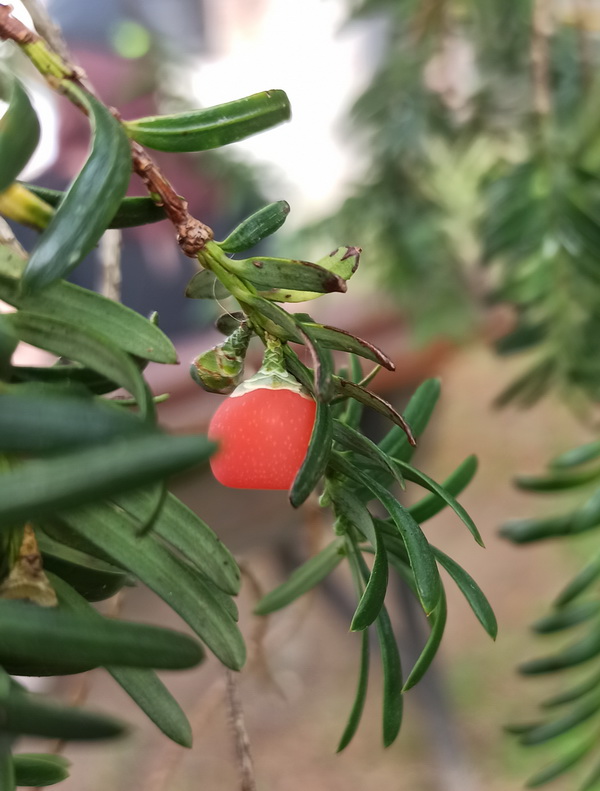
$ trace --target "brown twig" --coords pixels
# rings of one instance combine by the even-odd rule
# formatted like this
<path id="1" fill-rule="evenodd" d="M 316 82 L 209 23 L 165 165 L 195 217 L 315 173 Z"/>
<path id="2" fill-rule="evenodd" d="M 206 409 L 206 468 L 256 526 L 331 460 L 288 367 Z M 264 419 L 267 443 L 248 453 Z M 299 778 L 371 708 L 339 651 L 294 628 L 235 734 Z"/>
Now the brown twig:
<path id="1" fill-rule="evenodd" d="M 12 16 L 13 7 L 9 5 L 0 5 L 0 37 L 7 40 L 12 40 L 21 45 L 33 43 L 40 40 L 40 37 L 34 32 L 30 30 L 21 22 Z"/>
<path id="2" fill-rule="evenodd" d="M 79 675 L 73 686 L 69 701 L 69 705 L 77 707 L 84 705 L 88 698 L 91 691 L 94 676 L 92 670 Z M 117 592 L 111 601 L 107 613 L 107 617 L 115 618 L 119 617 L 123 607 L 125 595 L 123 590 Z M 62 755 L 68 744 L 67 740 L 60 739 L 56 741 L 52 751 L 56 755 Z M 29 791 L 44 791 L 45 787 L 32 787 Z"/>
<path id="3" fill-rule="evenodd" d="M 195 258 L 197 254 L 213 236 L 212 230 L 189 213 L 187 201 L 179 195 L 144 148 L 136 142 L 131 141 L 132 168 L 144 183 L 150 195 L 158 205 L 163 206 L 168 218 L 175 227 L 178 243 L 185 254 L 190 257 Z M 84 73 L 58 52 L 50 48 L 46 54 L 52 55 L 51 67 L 45 70 L 41 68 L 34 58 L 31 58 L 53 89 L 68 94 L 68 84 L 73 83 L 90 93 L 94 93 L 93 87 L 88 84 Z M 36 45 L 48 46 L 43 38 L 12 16 L 12 6 L 0 4 L 0 39 L 13 41 L 25 50 L 25 53 L 31 57 L 31 49 Z M 40 25 L 45 31 L 52 26 L 57 30 L 56 26 L 46 14 L 44 20 Z M 121 120 L 119 113 L 110 107 L 117 120 Z"/>
<path id="4" fill-rule="evenodd" d="M 230 720 L 230 724 L 234 738 L 240 778 L 240 791 L 256 791 L 256 783 L 250 745 L 236 674 L 226 667 L 226 694 Z"/>
<path id="5" fill-rule="evenodd" d="M 132 161 L 134 170 L 144 183 L 150 195 L 158 205 L 163 206 L 168 218 L 175 227 L 177 234 L 177 240 L 183 252 L 188 256 L 194 258 L 207 242 L 213 238 L 213 230 L 189 214 L 187 201 L 179 195 L 143 147 L 136 142 L 132 140 Z"/>

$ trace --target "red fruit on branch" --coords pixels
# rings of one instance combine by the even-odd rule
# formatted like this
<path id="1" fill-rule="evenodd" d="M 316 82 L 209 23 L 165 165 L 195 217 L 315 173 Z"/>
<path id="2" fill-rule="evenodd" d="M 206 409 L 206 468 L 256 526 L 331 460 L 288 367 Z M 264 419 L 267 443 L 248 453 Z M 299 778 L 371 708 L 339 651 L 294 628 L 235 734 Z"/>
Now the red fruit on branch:
<path id="1" fill-rule="evenodd" d="M 303 394 L 298 386 L 260 387 L 250 390 L 246 382 L 218 408 L 209 425 L 208 438 L 219 442 L 219 449 L 210 462 L 214 476 L 223 485 L 234 488 L 273 490 L 286 490 L 290 488 L 305 458 L 315 420 L 316 404 L 310 396 Z"/>

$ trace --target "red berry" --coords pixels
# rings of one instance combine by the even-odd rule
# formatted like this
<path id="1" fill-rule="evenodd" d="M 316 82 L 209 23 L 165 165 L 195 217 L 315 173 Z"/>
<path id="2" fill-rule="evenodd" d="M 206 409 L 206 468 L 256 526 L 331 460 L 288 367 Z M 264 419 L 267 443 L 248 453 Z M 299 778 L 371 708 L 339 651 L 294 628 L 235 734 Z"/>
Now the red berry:
<path id="1" fill-rule="evenodd" d="M 233 488 L 283 490 L 289 489 L 305 458 L 315 419 L 316 405 L 313 399 L 302 395 L 296 391 L 285 388 L 270 389 L 262 387 L 240 395 L 229 397 L 216 411 L 209 425 L 208 438 L 219 442 L 220 448 L 211 458 L 210 463 L 214 475 L 221 484 Z"/>

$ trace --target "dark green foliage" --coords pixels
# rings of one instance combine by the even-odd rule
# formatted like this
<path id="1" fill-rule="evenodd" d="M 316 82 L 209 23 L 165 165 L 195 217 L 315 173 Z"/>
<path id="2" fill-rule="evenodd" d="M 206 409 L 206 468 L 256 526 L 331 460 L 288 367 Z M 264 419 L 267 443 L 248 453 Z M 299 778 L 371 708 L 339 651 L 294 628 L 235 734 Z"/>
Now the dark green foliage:
<path id="1" fill-rule="evenodd" d="M 21 786 L 31 786 L 36 787 L 52 785 L 68 778 L 69 774 L 68 769 L 70 764 L 68 760 L 61 755 L 47 754 L 21 753 L 13 756 L 16 785 Z"/>
<path id="2" fill-rule="evenodd" d="M 149 197 L 125 197 L 121 202 L 114 216 L 109 223 L 108 228 L 123 228 L 134 227 L 163 220 L 166 216 L 163 208 L 159 206 Z M 24 183 L 23 186 L 54 208 L 58 208 L 65 197 L 65 193 L 33 184 Z"/>
<path id="3" fill-rule="evenodd" d="M 206 460 L 215 447 L 204 438 L 184 437 L 168 437 L 150 427 L 135 439 L 125 440 L 120 439 L 46 459 L 26 461 L 0 476 L 0 529 L 7 528 L 16 521 L 37 518 L 46 513 L 54 513 L 61 509 L 74 507 L 88 501 L 96 501 L 112 493 L 117 494 L 160 479 Z"/>
<path id="4" fill-rule="evenodd" d="M 61 280 L 24 297 L 18 285 L 26 262 L 9 246 L 0 251 L 0 296 L 20 309 L 2 322 L 17 337 L 66 357 L 69 363 L 41 369 L 17 369 L 5 363 L 1 416 L 1 450 L 11 456 L 0 477 L 2 496 L 1 523 L 7 535 L 20 520 L 39 519 L 38 543 L 59 602 L 57 611 L 5 602 L 2 606 L 3 635 L 1 664 L 13 674 L 71 673 L 106 664 L 114 677 L 167 736 L 188 747 L 192 736 L 184 714 L 150 667 L 191 667 L 203 658 L 200 644 L 176 632 L 101 618 L 75 591 L 92 602 L 111 596 L 124 585 L 140 578 L 172 602 L 228 663 L 239 668 L 243 661 L 243 644 L 233 619 L 238 612 L 229 596 L 239 589 L 239 572 L 233 559 L 207 525 L 171 496 L 157 499 L 150 483 L 208 458 L 213 447 L 202 437 L 168 437 L 156 427 L 152 400 L 141 370 L 144 358 L 170 363 L 177 361 L 172 344 L 154 324 L 123 306 Z M 57 738 L 105 738 L 123 732 L 114 721 L 32 703 L 33 698 L 17 696 L 6 703 L 5 727 L 12 733 L 22 732 Z M 35 759 L 14 759 L 17 782 L 50 784 L 66 776 L 66 768 Z M 111 513 L 130 534 L 116 533 L 98 548 L 92 542 L 78 546 L 68 531 L 51 529 L 50 519 L 66 508 L 61 523 L 73 523 L 83 537 L 97 525 L 106 537 Z M 137 414 L 97 394 L 111 391 L 124 384 L 140 406 Z M 151 536 L 136 539 L 136 534 L 157 509 Z M 107 497 L 120 505 L 111 507 Z"/>
<path id="5" fill-rule="evenodd" d="M 37 396 L 27 395 L 27 389 L 16 384 L 7 394 L 0 394 L 0 452 L 6 453 L 43 454 L 55 454 L 60 451 L 98 444 L 122 437 L 131 437 L 146 430 L 144 423 L 132 413 L 101 399 L 97 400 L 85 397 L 70 397 L 67 390 L 62 396 L 48 392 Z"/>
<path id="6" fill-rule="evenodd" d="M 182 634 L 147 626 L 98 617 L 92 620 L 51 608 L 32 608 L 28 603 L 3 601 L 0 604 L 0 622 L 3 638 L 0 654 L 1 665 L 18 668 L 21 662 L 31 668 L 32 658 L 39 652 L 40 667 L 51 667 L 59 673 L 72 672 L 71 666 L 86 669 L 111 664 L 128 667 L 146 667 L 176 669 L 195 666 L 203 657 L 200 645 Z M 65 645 L 69 645 L 69 653 L 65 653 Z M 68 669 L 62 669 L 63 662 Z"/>
<path id="7" fill-rule="evenodd" d="M 153 400 L 142 373 L 147 360 L 172 364 L 178 360 L 173 346 L 155 324 L 123 306 L 60 279 L 94 246 L 106 228 L 142 224 L 165 216 L 151 199 L 123 199 L 130 176 L 130 149 L 121 124 L 95 99 L 73 86 L 70 93 L 89 110 L 94 136 L 90 157 L 66 195 L 28 187 L 49 204 L 44 232 L 30 260 L 9 243 L 0 247 L 0 297 L 18 310 L 2 319 L 0 353 L 0 451 L 5 454 L 0 472 L 3 578 L 12 564 L 5 555 L 18 525 L 35 518 L 39 549 L 58 600 L 57 609 L 0 600 L 3 639 L 0 660 L 5 669 L 17 675 L 72 673 L 103 665 L 168 737 L 190 747 L 191 731 L 183 712 L 151 668 L 183 668 L 198 664 L 203 656 L 202 645 L 179 632 L 103 618 L 86 603 L 110 597 L 125 585 L 142 580 L 171 603 L 227 664 L 239 668 L 245 659 L 243 643 L 236 624 L 237 609 L 230 596 L 238 592 L 241 578 L 234 559 L 206 524 L 158 485 L 166 476 L 207 459 L 213 448 L 204 437 L 169 437 L 156 427 Z M 123 733 L 123 726 L 112 719 L 51 705 L 8 688 L 0 697 L 0 769 L 3 789 L 19 784 L 49 785 L 67 777 L 65 761 L 47 756 L 11 756 L 12 738 L 20 733 L 67 739 L 107 738 Z M 18 175 L 31 139 L 25 117 L 17 140 L 7 117 L 0 138 L 1 160 L 13 167 L 6 186 Z M 18 339 L 61 356 L 60 364 L 45 368 L 15 368 L 10 359 Z M 132 394 L 137 413 L 112 400 L 99 397 L 122 386 Z M 14 82 L 15 113 L 27 111 L 26 96 Z M 144 538 L 137 534 L 150 527 L 152 532 Z"/>
<path id="8" fill-rule="evenodd" d="M 21 295 L 20 279 L 28 260 L 7 245 L 0 247 L 0 298 L 15 307 L 37 315 L 49 317 L 60 317 L 70 325 L 69 331 L 74 334 L 78 330 L 91 332 L 136 357 L 161 363 L 177 363 L 177 355 L 172 343 L 156 325 L 128 308 L 91 291 L 60 280 L 35 294 Z"/>
<path id="9" fill-rule="evenodd" d="M 0 711 L 2 715 L 3 731 L 14 736 L 20 734 L 43 737 L 85 741 L 112 738 L 122 735 L 125 731 L 124 724 L 110 717 L 89 713 L 78 708 L 61 706 L 46 702 L 41 696 L 25 694 L 12 689 L 9 694 L 0 701 Z"/>
<path id="10" fill-rule="evenodd" d="M 135 524 L 122 509 L 113 507 L 109 502 L 61 513 L 60 522 L 67 538 L 75 534 L 81 536 L 104 554 L 130 571 L 170 605 L 226 665 L 240 670 L 245 658 L 244 644 L 234 619 L 237 612 L 235 605 L 211 580 L 173 552 L 152 532 L 143 536 L 136 533 Z"/>
<path id="11" fill-rule="evenodd" d="M 369 649 L 369 634 L 366 629 L 361 636 L 361 647 L 359 677 L 357 685 L 356 695 L 348 721 L 337 748 L 337 752 L 341 752 L 352 740 L 360 723 L 366 699 L 368 684 L 370 654 Z"/>
<path id="12" fill-rule="evenodd" d="M 130 147 L 123 127 L 103 104 L 87 93 L 78 91 L 79 99 L 86 109 L 92 125 L 93 143 L 88 160 L 72 184 L 34 250 L 23 275 L 22 288 L 24 293 L 32 293 L 64 276 L 80 263 L 85 256 L 97 243 L 117 211 L 127 189 L 130 178 Z"/>
<path id="13" fill-rule="evenodd" d="M 241 574 L 233 556 L 211 528 L 196 514 L 171 494 L 167 494 L 157 518 L 152 527 L 153 532 L 169 546 L 176 550 L 223 591 L 232 595 L 239 593 L 241 582 Z M 148 504 L 152 502 L 152 492 L 147 488 L 134 490 L 125 494 L 111 496 L 111 501 L 130 516 L 135 524 L 143 524 Z"/>
<path id="14" fill-rule="evenodd" d="M 108 667 L 107 670 L 114 679 L 148 716 L 169 738 L 185 747 L 190 747 L 192 740 L 191 727 L 184 713 L 158 677 L 152 670 L 140 667 Z M 57 593 L 61 605 L 66 610 L 92 619 L 92 626 L 95 627 L 99 614 L 61 578 L 51 575 L 50 579 Z"/>
<path id="15" fill-rule="evenodd" d="M 557 692 L 540 704 L 547 715 L 543 721 L 519 731 L 520 741 L 524 746 L 536 745 L 551 739 L 570 748 L 554 763 L 542 770 L 528 781 L 528 787 L 537 787 L 583 762 L 597 744 L 598 718 L 600 707 L 597 666 L 600 655 L 600 603 L 596 583 L 600 573 L 600 560 L 595 556 L 556 596 L 550 613 L 532 624 L 533 632 L 544 635 L 557 635 L 569 639 L 543 656 L 521 663 L 519 671 L 527 675 L 576 673 L 580 665 L 597 668 L 582 681 L 570 686 L 567 681 Z M 503 527 L 503 534 L 515 542 L 534 541 L 572 535 L 597 528 L 600 521 L 600 496 L 598 488 L 598 471 L 593 465 L 597 457 L 597 443 L 593 442 L 573 449 L 550 461 L 548 475 L 532 478 L 519 478 L 517 482 L 523 488 L 556 495 L 566 489 L 584 492 L 582 504 L 569 513 L 557 517 L 509 523 Z M 579 787 L 579 791 L 596 787 L 595 772 Z"/>
<path id="16" fill-rule="evenodd" d="M 331 292 L 342 292 L 346 290 L 345 283 L 340 277 L 317 265 L 310 262 L 285 259 L 261 257 L 241 260 L 231 259 L 229 265 L 230 270 L 235 274 L 251 283 L 262 291 L 270 289 L 287 288 L 292 291 Z"/>
<path id="17" fill-rule="evenodd" d="M 436 609 L 430 616 L 431 622 L 431 631 L 428 639 L 417 661 L 407 677 L 403 687 L 403 692 L 407 691 L 420 681 L 427 671 L 436 655 L 442 639 L 445 629 L 447 617 L 447 605 L 445 591 L 442 589 L 440 600 Z"/>
<path id="18" fill-rule="evenodd" d="M 458 496 L 466 488 L 473 478 L 477 470 L 478 461 L 476 456 L 469 456 L 455 471 L 455 472 L 444 481 L 442 485 L 444 490 L 453 497 Z M 444 498 L 437 494 L 430 494 L 411 507 L 410 511 L 413 517 L 418 521 L 425 521 L 440 512 L 445 506 L 445 502 Z"/>
<path id="19" fill-rule="evenodd" d="M 306 457 L 294 481 L 289 495 L 292 506 L 297 507 L 301 505 L 315 488 L 325 472 L 329 460 L 333 437 L 333 422 L 330 407 L 326 404 L 319 402 L 317 406 L 317 414 Z"/>
<path id="20" fill-rule="evenodd" d="M 213 107 L 174 115 L 143 118 L 125 123 L 125 129 L 132 138 L 142 144 L 154 149 L 173 152 L 188 152 L 203 151 L 227 145 L 262 131 L 289 119 L 292 111 L 288 99 L 283 90 L 271 90 L 249 96 L 242 99 Z"/>
<path id="21" fill-rule="evenodd" d="M 305 344 L 308 348 L 312 359 L 314 371 L 314 384 L 313 391 L 316 401 L 327 404 L 332 400 L 335 390 L 333 379 L 333 358 L 331 352 L 319 342 L 314 324 L 301 321 L 298 316 L 297 327 Z"/>
<path id="22" fill-rule="evenodd" d="M 452 507 L 479 541 L 479 535 L 470 518 L 454 498 L 452 491 L 459 493 L 475 472 L 476 462 L 471 457 L 449 478 L 452 492 L 397 457 L 410 458 L 412 446 L 395 425 L 378 446 L 338 419 L 333 419 L 333 447 L 325 469 L 325 488 L 322 504 L 331 506 L 336 517 L 336 532 L 344 538 L 332 543 L 296 570 L 289 579 L 262 599 L 255 611 L 262 615 L 280 609 L 311 589 L 336 568 L 345 553 L 353 572 L 358 604 L 350 629 L 363 631 L 364 636 L 373 625 L 380 643 L 384 676 L 383 740 L 386 747 L 396 739 L 402 718 L 402 692 L 408 690 L 422 678 L 437 652 L 446 624 L 446 600 L 437 565 L 441 564 L 456 581 L 483 626 L 492 637 L 496 637 L 497 625 L 489 603 L 475 582 L 457 563 L 429 544 L 422 530 L 409 511 L 395 497 L 387 488 L 406 478 L 434 493 L 435 503 L 424 509 L 433 515 L 448 506 Z M 406 582 L 429 616 L 430 636 L 417 662 L 404 683 L 401 675 L 400 660 L 391 623 L 384 606 L 388 577 L 396 571 Z M 366 635 L 362 643 L 359 679 L 355 701 L 338 748 L 344 749 L 356 733 L 364 705 L 368 681 L 369 645 Z M 439 382 L 431 380 L 421 386 L 410 401 L 405 414 L 412 416 L 415 429 L 420 435 L 424 430 L 439 394 Z M 368 504 L 375 498 L 390 513 L 386 521 L 372 517 Z M 301 375 L 296 357 L 289 356 L 290 370 Z M 369 570 L 362 553 L 374 555 L 374 564 Z M 359 393 L 357 402 L 374 403 Z M 352 390 L 346 398 L 356 397 Z M 353 364 L 355 375 L 360 370 Z"/>
<path id="23" fill-rule="evenodd" d="M 131 583 L 131 578 L 122 570 L 104 560 L 92 556 L 80 550 L 57 541 L 48 534 L 39 529 L 37 539 L 42 556 L 44 567 L 48 572 L 53 572 L 61 579 L 70 585 L 88 601 L 99 601 L 109 598 L 114 595 L 126 585 Z"/>
<path id="24" fill-rule="evenodd" d="M 350 626 L 351 631 L 362 631 L 371 625 L 378 617 L 383 606 L 387 589 L 388 579 L 388 560 L 384 541 L 376 527 L 375 530 L 375 556 L 373 566 L 368 577 L 367 583 L 359 601 Z"/>

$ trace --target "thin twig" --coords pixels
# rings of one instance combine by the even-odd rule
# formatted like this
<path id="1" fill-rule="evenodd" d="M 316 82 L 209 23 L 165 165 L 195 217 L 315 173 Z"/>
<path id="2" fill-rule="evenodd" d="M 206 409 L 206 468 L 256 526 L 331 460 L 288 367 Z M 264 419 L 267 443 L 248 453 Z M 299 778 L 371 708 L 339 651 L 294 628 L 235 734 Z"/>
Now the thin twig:
<path id="1" fill-rule="evenodd" d="M 236 674 L 226 667 L 226 695 L 230 719 L 230 724 L 234 738 L 240 778 L 240 791 L 256 791 L 256 783 L 250 745 Z"/>
<path id="2" fill-rule="evenodd" d="M 112 300 L 119 302 L 121 298 L 121 285 L 122 281 L 121 270 L 122 234 L 119 229 L 107 229 L 100 240 L 99 247 L 99 255 L 101 263 L 101 274 L 100 293 L 104 296 Z"/>
<path id="3" fill-rule="evenodd" d="M 265 641 L 270 625 L 270 616 L 259 616 L 254 619 L 254 625 L 247 639 L 248 658 L 246 669 L 250 671 L 262 681 L 268 684 L 280 697 L 285 698 L 284 693 L 272 674 L 268 661 L 265 649 Z M 238 564 L 242 575 L 249 584 L 252 607 L 262 599 L 265 593 L 263 586 L 248 564 L 244 561 L 239 561 Z"/>
<path id="4" fill-rule="evenodd" d="M 76 677 L 73 683 L 70 694 L 68 697 L 68 705 L 74 707 L 79 707 L 84 705 L 88 698 L 91 691 L 93 679 L 93 671 L 87 671 Z M 62 755 L 69 742 L 65 739 L 58 739 L 55 743 L 51 751 L 54 755 Z"/>
<path id="5" fill-rule="evenodd" d="M 39 40 L 39 36 L 14 17 L 12 16 L 13 6 L 1 4 L 0 7 L 0 37 L 7 40 L 12 40 L 21 45 L 33 43 Z"/>
<path id="6" fill-rule="evenodd" d="M 584 91 L 590 87 L 593 79 L 593 56 L 590 38 L 587 31 L 586 18 L 586 13 L 589 9 L 588 3 L 583 0 L 572 0 L 571 4 L 573 9 L 574 23 L 577 31 L 578 45 L 579 63 L 581 71 L 581 80 Z"/>

